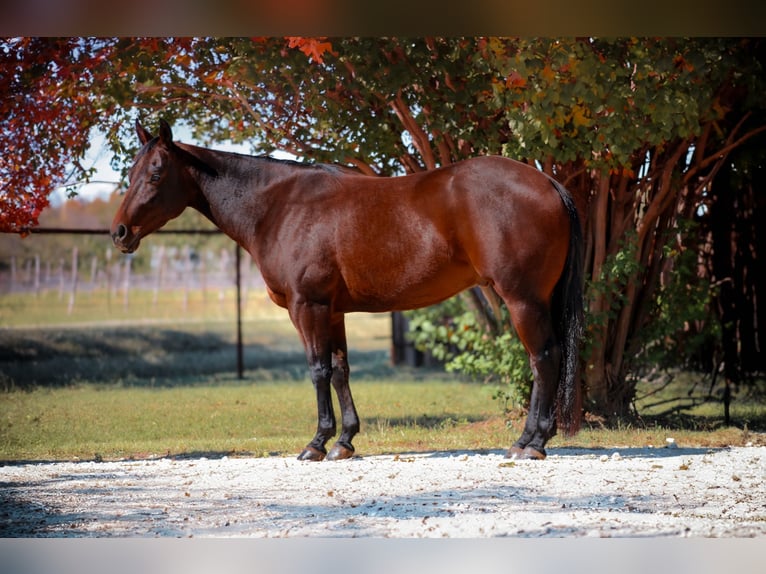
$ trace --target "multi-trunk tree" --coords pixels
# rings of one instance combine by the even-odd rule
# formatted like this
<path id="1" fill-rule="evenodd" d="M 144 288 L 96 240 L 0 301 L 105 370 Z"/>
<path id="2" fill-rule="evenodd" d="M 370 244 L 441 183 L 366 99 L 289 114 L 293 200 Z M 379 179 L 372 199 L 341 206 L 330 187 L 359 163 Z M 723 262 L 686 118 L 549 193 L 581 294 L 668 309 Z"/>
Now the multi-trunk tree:
<path id="1" fill-rule="evenodd" d="M 127 130 L 137 115 L 150 125 L 155 118 L 187 122 L 200 142 L 251 142 L 254 152 L 279 148 L 309 160 L 343 162 L 371 175 L 392 175 L 430 169 L 481 154 L 503 154 L 535 165 L 563 182 L 575 194 L 586 229 L 589 327 L 583 372 L 592 411 L 607 417 L 626 414 L 633 396 L 635 359 L 659 346 L 671 348 L 679 326 L 700 320 L 710 298 L 694 267 L 694 256 L 702 247 L 687 223 L 709 210 L 715 176 L 731 163 L 729 154 L 765 130 L 762 39 L 671 39 L 339 38 L 149 39 L 15 40 L 4 44 L 3 64 L 13 97 L 0 103 L 16 122 L 0 130 L 0 143 L 16 142 L 12 157 L 3 160 L 2 225 L 9 230 L 31 224 L 50 187 L 62 183 L 68 165 L 77 165 L 92 125 L 104 129 L 117 156 L 125 158 L 135 143 Z M 479 326 L 495 336 L 503 331 L 486 299 L 469 298 Z M 678 302 L 685 304 L 686 315 L 677 311 Z"/>

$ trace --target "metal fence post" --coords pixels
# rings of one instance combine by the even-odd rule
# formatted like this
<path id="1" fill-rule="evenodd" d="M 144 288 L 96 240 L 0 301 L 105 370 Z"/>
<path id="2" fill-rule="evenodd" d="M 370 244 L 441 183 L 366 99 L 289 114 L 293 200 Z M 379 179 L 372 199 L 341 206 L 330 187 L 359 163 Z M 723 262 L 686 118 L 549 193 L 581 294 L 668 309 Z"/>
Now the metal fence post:
<path id="1" fill-rule="evenodd" d="M 241 247 L 236 243 L 235 250 L 236 284 L 237 328 L 237 375 L 239 379 L 244 379 L 243 349 L 242 334 L 242 312 L 241 289 Z"/>

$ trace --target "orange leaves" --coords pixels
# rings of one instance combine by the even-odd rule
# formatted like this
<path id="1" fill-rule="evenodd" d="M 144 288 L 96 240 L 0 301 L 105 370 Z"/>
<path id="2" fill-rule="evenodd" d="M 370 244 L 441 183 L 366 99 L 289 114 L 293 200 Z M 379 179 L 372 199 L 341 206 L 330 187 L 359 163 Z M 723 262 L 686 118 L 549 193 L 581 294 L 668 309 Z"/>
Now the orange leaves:
<path id="1" fill-rule="evenodd" d="M 512 89 L 522 89 L 526 87 L 528 81 L 515 70 L 510 73 L 506 79 L 506 87 Z"/>
<path id="2" fill-rule="evenodd" d="M 36 224 L 41 211 L 48 205 L 48 196 L 72 171 L 73 165 L 86 149 L 89 128 L 97 119 L 92 97 L 93 66 L 103 60 L 97 41 L 85 47 L 86 39 L 23 39 L 13 45 L 14 58 L 8 58 L 0 62 L 0 90 L 11 96 L 0 100 L 0 116 L 6 121 L 0 122 L 0 149 L 5 150 L 0 157 L 0 232 L 20 232 Z"/>
<path id="3" fill-rule="evenodd" d="M 636 172 L 629 166 L 614 166 L 609 169 L 610 175 L 616 175 L 628 179 L 636 179 Z"/>
<path id="4" fill-rule="evenodd" d="M 191 55 L 187 53 L 178 53 L 172 55 L 174 61 L 181 66 L 185 68 L 191 67 L 193 61 Z"/>
<path id="5" fill-rule="evenodd" d="M 206 73 L 201 77 L 204 83 L 210 85 L 215 85 L 221 81 L 222 75 L 221 71 L 217 70 L 213 70 Z"/>
<path id="6" fill-rule="evenodd" d="M 679 54 L 674 57 L 673 62 L 674 66 L 678 69 L 688 73 L 693 72 L 695 68 L 693 64 L 685 59 L 682 55 Z"/>
<path id="7" fill-rule="evenodd" d="M 543 78 L 549 83 L 553 83 L 556 77 L 556 74 L 549 64 L 546 64 L 540 73 Z"/>
<path id="8" fill-rule="evenodd" d="M 589 110 L 583 105 L 579 104 L 575 104 L 571 110 L 571 116 L 572 124 L 576 127 L 583 127 L 590 126 L 592 122 Z"/>
<path id="9" fill-rule="evenodd" d="M 328 42 L 326 37 L 309 38 L 301 37 L 287 37 L 289 48 L 297 48 L 307 56 L 314 62 L 322 65 L 324 55 L 328 52 L 333 55 L 338 55 L 332 51 L 332 44 Z"/>

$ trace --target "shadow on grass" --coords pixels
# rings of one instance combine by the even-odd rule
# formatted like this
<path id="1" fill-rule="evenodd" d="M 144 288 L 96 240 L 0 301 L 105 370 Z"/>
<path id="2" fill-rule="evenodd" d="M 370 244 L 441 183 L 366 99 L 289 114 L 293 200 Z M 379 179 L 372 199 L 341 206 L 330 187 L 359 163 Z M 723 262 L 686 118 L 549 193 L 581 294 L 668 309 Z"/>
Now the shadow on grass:
<path id="1" fill-rule="evenodd" d="M 445 430 L 453 427 L 458 424 L 484 422 L 488 418 L 484 416 L 470 415 L 454 413 L 445 413 L 438 415 L 428 415 L 428 414 L 399 417 L 370 417 L 362 419 L 363 425 L 378 429 L 412 428 L 433 429 Z"/>
<path id="2" fill-rule="evenodd" d="M 724 421 L 723 404 L 714 414 L 702 414 L 683 412 L 664 413 L 656 415 L 645 415 L 641 417 L 641 426 L 648 428 L 666 428 L 690 431 L 712 432 L 727 428 Z M 759 433 L 766 432 L 766 406 L 748 401 L 744 404 L 749 406 L 740 413 L 739 404 L 735 402 L 736 411 L 731 415 L 728 428 L 736 428 Z"/>
<path id="3" fill-rule="evenodd" d="M 211 331 L 194 332 L 168 328 L 126 327 L 101 329 L 27 330 L 0 330 L 0 390 L 28 390 L 41 387 L 61 387 L 84 383 L 130 386 L 169 387 L 236 382 L 236 344 L 228 335 Z M 243 351 L 245 382 L 277 380 L 304 380 L 308 375 L 305 355 L 300 346 L 290 341 L 277 341 L 272 344 L 251 342 L 244 345 Z M 388 362 L 388 353 L 384 351 L 356 351 L 352 350 L 350 355 L 353 379 L 392 377 L 396 370 Z"/>

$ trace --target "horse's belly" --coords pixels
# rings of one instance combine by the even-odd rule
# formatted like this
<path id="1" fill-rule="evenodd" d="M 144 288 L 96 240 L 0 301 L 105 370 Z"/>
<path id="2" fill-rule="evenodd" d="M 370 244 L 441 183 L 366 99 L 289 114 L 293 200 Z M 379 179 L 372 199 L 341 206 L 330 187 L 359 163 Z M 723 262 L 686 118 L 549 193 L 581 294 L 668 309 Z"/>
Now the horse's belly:
<path id="1" fill-rule="evenodd" d="M 337 309 L 347 312 L 359 311 L 366 312 L 382 312 L 414 309 L 436 304 L 476 284 L 479 280 L 472 266 L 452 266 L 420 274 L 420 275 L 394 267 L 385 273 L 381 273 L 378 277 L 356 282 L 347 283 L 345 296 L 335 304 Z"/>

